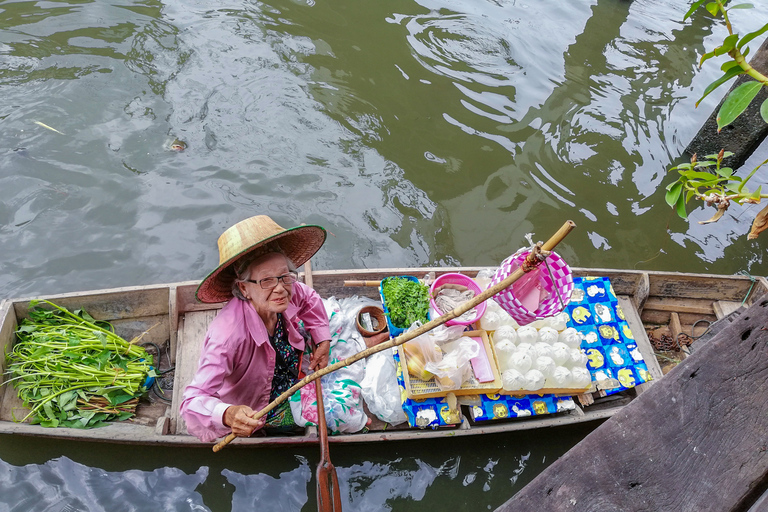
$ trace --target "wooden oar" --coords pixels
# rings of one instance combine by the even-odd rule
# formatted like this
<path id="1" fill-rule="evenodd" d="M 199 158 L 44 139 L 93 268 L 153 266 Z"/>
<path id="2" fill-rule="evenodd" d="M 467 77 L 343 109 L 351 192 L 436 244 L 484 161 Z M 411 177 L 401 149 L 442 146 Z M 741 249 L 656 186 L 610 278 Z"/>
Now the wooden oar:
<path id="1" fill-rule="evenodd" d="M 324 411 L 324 402 L 321 383 L 321 379 L 316 379 L 315 383 L 318 420 L 318 432 L 321 448 L 321 457 L 316 470 L 318 512 L 342 512 L 339 485 L 336 470 L 330 459 L 326 419 Z M 305 270 L 304 283 L 312 289 L 313 282 L 311 262 L 307 261 L 304 266 Z"/>
<path id="2" fill-rule="evenodd" d="M 331 461 L 329 453 L 327 428 L 324 407 L 321 380 L 316 379 L 315 384 L 317 399 L 318 423 L 318 431 L 321 447 L 321 458 L 316 471 L 318 512 L 341 512 L 342 510 L 339 485 L 336 470 Z"/>
<path id="3" fill-rule="evenodd" d="M 289 398 L 299 389 L 309 383 L 321 377 L 371 355 L 400 345 L 430 331 L 450 320 L 456 318 L 507 288 L 518 279 L 524 275 L 525 271 L 520 267 L 500 282 L 488 288 L 483 292 L 449 312 L 411 331 L 406 332 L 389 341 L 364 350 L 343 360 L 329 366 L 306 377 L 294 385 L 261 410 L 254 414 L 253 418 L 258 419 Z M 548 240 L 540 247 L 544 251 L 551 251 L 576 227 L 575 223 L 569 220 Z M 212 448 L 216 453 L 236 438 L 235 434 L 230 434 Z"/>

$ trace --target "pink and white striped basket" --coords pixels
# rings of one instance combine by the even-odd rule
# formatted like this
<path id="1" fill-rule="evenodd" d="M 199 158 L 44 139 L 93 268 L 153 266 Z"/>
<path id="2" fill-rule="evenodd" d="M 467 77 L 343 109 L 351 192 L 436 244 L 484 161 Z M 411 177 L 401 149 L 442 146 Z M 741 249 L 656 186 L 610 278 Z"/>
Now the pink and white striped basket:
<path id="1" fill-rule="evenodd" d="M 546 261 L 539 264 L 538 269 L 540 273 L 541 281 L 549 296 L 541 302 L 535 311 L 530 311 L 515 297 L 512 285 L 492 298 L 521 326 L 559 313 L 569 301 L 574 287 L 572 273 L 567 263 L 555 252 L 551 252 Z M 521 266 L 525 258 L 531 251 L 527 248 L 519 250 L 503 261 L 497 270 L 489 286 L 492 286 L 502 281 Z M 549 268 L 548 272 L 546 264 Z"/>

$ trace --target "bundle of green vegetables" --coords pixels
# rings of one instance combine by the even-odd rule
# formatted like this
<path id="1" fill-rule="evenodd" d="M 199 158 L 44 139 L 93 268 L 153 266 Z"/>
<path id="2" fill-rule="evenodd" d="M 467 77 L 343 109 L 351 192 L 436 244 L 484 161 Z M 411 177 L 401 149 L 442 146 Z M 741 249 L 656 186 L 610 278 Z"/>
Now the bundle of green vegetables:
<path id="1" fill-rule="evenodd" d="M 29 318 L 21 321 L 17 333 L 18 341 L 7 356 L 7 382 L 13 383 L 21 400 L 31 410 L 20 422 L 31 418 L 31 423 L 49 427 L 63 426 L 77 428 L 91 428 L 104 425 L 111 420 L 124 420 L 134 416 L 139 397 L 146 392 L 145 382 L 149 383 L 156 376 L 152 366 L 152 357 L 141 346 L 131 343 L 116 335 L 111 324 L 94 320 L 88 313 L 81 309 L 73 312 L 47 301 L 32 301 L 30 305 Z M 54 309 L 40 307 L 41 302 Z"/>
<path id="2" fill-rule="evenodd" d="M 428 287 L 419 282 L 402 277 L 393 277 L 384 279 L 382 286 L 382 294 L 393 326 L 400 328 L 408 328 L 416 321 L 428 323 L 429 299 Z"/>

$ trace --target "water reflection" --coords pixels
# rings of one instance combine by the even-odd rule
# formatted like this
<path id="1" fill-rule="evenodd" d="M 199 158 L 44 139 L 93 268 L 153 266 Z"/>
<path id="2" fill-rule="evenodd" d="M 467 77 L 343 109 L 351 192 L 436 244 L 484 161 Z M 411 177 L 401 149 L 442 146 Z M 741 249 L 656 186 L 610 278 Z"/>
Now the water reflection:
<path id="1" fill-rule="evenodd" d="M 30 464 L 17 468 L 0 460 L 0 502 L 3 510 L 18 512 L 26 511 L 59 512 L 137 511 L 158 510 L 192 511 L 209 510 L 204 506 L 201 495 L 194 490 L 207 478 L 207 468 L 202 468 L 193 474 L 186 474 L 178 469 L 166 467 L 150 471 L 131 470 L 122 472 L 110 472 L 77 463 L 66 457 L 60 457 L 41 464 Z"/>

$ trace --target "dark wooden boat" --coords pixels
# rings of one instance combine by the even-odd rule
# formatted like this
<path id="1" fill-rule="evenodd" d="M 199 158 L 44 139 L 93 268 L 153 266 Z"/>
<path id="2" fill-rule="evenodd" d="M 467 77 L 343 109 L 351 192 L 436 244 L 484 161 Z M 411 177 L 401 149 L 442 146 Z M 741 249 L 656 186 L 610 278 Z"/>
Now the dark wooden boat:
<path id="1" fill-rule="evenodd" d="M 70 309 L 84 309 L 97 319 L 111 322 L 122 337 L 130 339 L 146 331 L 142 341 L 157 344 L 161 353 L 159 370 L 173 368 L 173 390 L 168 392 L 169 403 L 151 394 L 139 404 L 135 419 L 93 429 L 48 428 L 15 421 L 25 410 L 12 385 L 4 384 L 0 389 L 0 433 L 116 443 L 208 446 L 187 433 L 177 406 L 184 388 L 196 371 L 200 348 L 208 325 L 223 304 L 201 304 L 193 298 L 198 282 L 179 283 L 81 292 L 42 297 Z M 762 277 L 728 276 L 574 268 L 573 276 L 596 276 L 609 278 L 640 350 L 654 379 L 662 378 L 664 371 L 696 347 L 688 344 L 707 330 L 708 325 L 751 303 L 768 291 L 768 281 Z M 651 383 L 609 396 L 601 392 L 579 396 L 575 410 L 555 414 L 474 424 L 466 416 L 458 427 L 421 430 L 403 425 L 391 425 L 375 420 L 367 433 L 330 436 L 330 443 L 347 443 L 466 436 L 559 426 L 604 419 L 614 415 Z M 409 275 L 422 276 L 428 273 L 460 272 L 473 277 L 481 268 L 400 268 L 396 269 L 315 271 L 312 275 L 314 287 L 322 297 L 346 297 L 354 295 L 380 298 L 375 287 L 345 287 L 345 281 L 377 281 L 387 276 Z M 18 323 L 27 313 L 31 298 L 3 300 L 0 304 L 0 345 L 7 351 L 15 341 Z M 232 446 L 263 446 L 317 443 L 317 431 L 310 426 L 302 436 L 240 438 Z M 0 365 L 5 370 L 4 359 Z"/>

